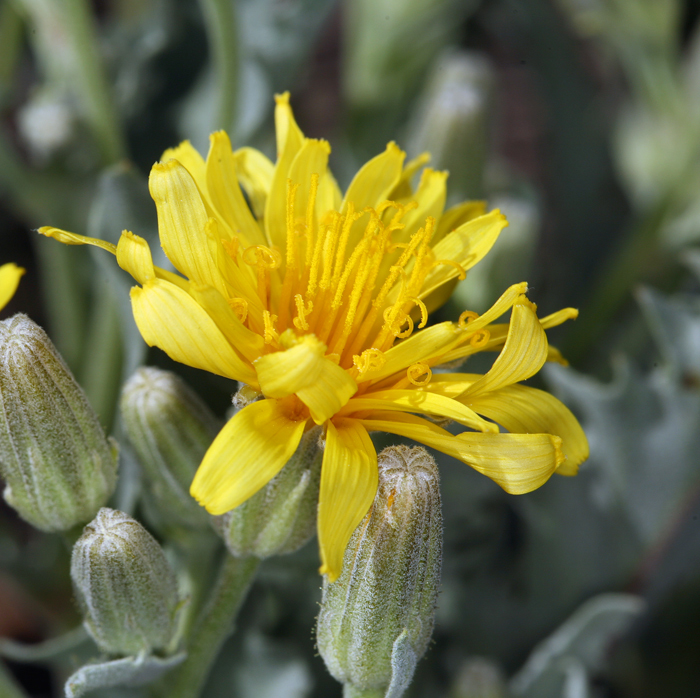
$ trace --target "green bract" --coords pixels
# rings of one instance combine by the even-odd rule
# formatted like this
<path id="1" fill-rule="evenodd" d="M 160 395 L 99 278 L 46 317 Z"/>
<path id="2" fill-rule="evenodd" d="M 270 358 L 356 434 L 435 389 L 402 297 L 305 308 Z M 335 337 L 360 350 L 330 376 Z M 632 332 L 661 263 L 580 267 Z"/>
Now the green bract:
<path id="1" fill-rule="evenodd" d="M 5 481 L 4 499 L 28 522 L 43 531 L 63 531 L 90 520 L 114 491 L 117 469 L 117 448 L 114 442 L 106 438 L 98 419 L 81 389 L 44 331 L 26 316 L 19 314 L 0 323 L 0 473 Z"/>
<path id="2" fill-rule="evenodd" d="M 209 516 L 190 495 L 188 490 L 197 468 L 220 426 L 208 408 L 189 387 L 173 374 L 156 368 L 140 368 L 123 387 L 120 406 L 126 433 L 146 476 L 149 499 L 155 506 L 159 521 L 194 528 L 209 527 Z"/>
<path id="3" fill-rule="evenodd" d="M 232 555 L 239 557 L 254 556 L 262 559 L 275 555 L 294 552 L 307 542 L 313 535 L 315 529 L 322 458 L 322 453 L 318 446 L 319 429 L 312 429 L 303 438 L 296 452 L 281 471 L 250 499 L 229 512 L 214 519 L 215 525 Z"/>
<path id="4" fill-rule="evenodd" d="M 385 449 L 379 456 L 379 488 L 371 510 L 355 531 L 345 552 L 342 574 L 334 584 L 324 580 L 322 603 L 317 626 L 318 649 L 332 675 L 346 685 L 346 695 L 375 690 L 377 696 L 400 696 L 411 680 L 416 663 L 425 652 L 432 633 L 442 560 L 442 521 L 438 471 L 434 460 L 424 449 L 397 446 Z"/>
<path id="5" fill-rule="evenodd" d="M 125 513 L 103 507 L 74 546 L 71 563 L 71 575 L 76 596 L 84 618 L 85 627 L 101 649 L 109 654 L 120 655 L 148 654 L 165 651 L 173 639 L 176 627 L 175 618 L 179 603 L 176 578 L 160 546 L 142 525 Z"/>

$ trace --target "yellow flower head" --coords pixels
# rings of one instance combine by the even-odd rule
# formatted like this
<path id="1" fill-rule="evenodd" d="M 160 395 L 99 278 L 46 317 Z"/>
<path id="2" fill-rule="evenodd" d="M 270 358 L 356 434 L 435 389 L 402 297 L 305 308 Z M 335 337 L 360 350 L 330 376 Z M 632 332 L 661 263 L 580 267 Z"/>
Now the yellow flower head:
<path id="1" fill-rule="evenodd" d="M 0 311 L 7 305 L 14 295 L 18 286 L 21 277 L 25 272 L 25 270 L 13 263 L 6 263 L 0 267 Z"/>
<path id="2" fill-rule="evenodd" d="M 222 514 L 244 502 L 281 470 L 307 430 L 322 424 L 326 437 L 317 518 L 323 572 L 333 581 L 339 573 L 347 540 L 370 506 L 377 490 L 377 457 L 369 432 L 382 431 L 411 438 L 459 459 L 489 477 L 510 493 L 525 493 L 542 485 L 555 471 L 572 476 L 589 452 L 585 437 L 573 414 L 548 393 L 515 384 L 532 376 L 557 353 L 549 348 L 544 330 L 577 315 L 569 308 L 539 321 L 524 282 L 511 287 L 481 316 L 465 311 L 457 322 L 445 322 L 426 328 L 429 312 L 446 300 L 456 282 L 488 252 L 507 222 L 497 210 L 486 214 L 482 203 L 464 203 L 445 211 L 447 173 L 425 168 L 414 192 L 410 183 L 427 158 L 404 163 L 405 154 L 393 143 L 360 169 L 343 197 L 328 167 L 329 144 L 305 137 L 296 124 L 286 94 L 278 97 L 275 114 L 278 155 L 276 165 L 251 147 L 233 151 L 225 132 L 214 133 L 206 162 L 188 142 L 166 152 L 150 173 L 149 187 L 157 208 L 160 239 L 165 253 L 182 276 L 154 266 L 147 242 L 127 231 L 116 246 L 49 227 L 39 231 L 69 244 L 95 243 L 115 253 L 119 264 L 142 285 L 131 290 L 133 313 L 146 343 L 159 347 L 175 360 L 244 383 L 248 403 L 227 423 L 210 447 L 192 483 L 191 494 L 213 514 Z M 484 350 L 501 351 L 486 375 L 432 372 L 434 368 Z M 470 430 L 454 436 L 434 420 L 453 420 Z M 509 323 L 493 323 L 510 310 Z"/>

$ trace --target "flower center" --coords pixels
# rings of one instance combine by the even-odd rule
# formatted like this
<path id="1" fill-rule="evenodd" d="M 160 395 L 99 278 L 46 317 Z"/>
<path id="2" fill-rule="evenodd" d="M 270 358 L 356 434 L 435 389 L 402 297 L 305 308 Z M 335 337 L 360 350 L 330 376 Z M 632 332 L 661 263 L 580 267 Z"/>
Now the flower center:
<path id="1" fill-rule="evenodd" d="M 392 235 L 404 229 L 403 217 L 418 206 L 415 201 L 407 204 L 386 200 L 375 208 L 367 207 L 359 211 L 351 201 L 340 210 L 317 211 L 319 176 L 312 173 L 304 215 L 295 215 L 299 185 L 288 181 L 286 208 L 286 250 L 284 262 L 279 250 L 258 245 L 242 250 L 227 248 L 228 254 L 253 268 L 257 293 L 263 308 L 257 327 L 248 303 L 245 309 L 234 299 L 230 300 L 245 323 L 264 337 L 266 351 L 281 351 L 280 336 L 289 329 L 298 335 L 313 334 L 327 346 L 327 354 L 345 368 L 355 367 L 362 373 L 383 363 L 383 354 L 396 340 L 409 337 L 415 326 L 424 327 L 428 319 L 428 309 L 419 296 L 427 275 L 435 266 L 444 262 L 435 260 L 430 244 L 435 228 L 435 219 L 428 216 L 423 227 L 402 242 L 392 242 Z"/>

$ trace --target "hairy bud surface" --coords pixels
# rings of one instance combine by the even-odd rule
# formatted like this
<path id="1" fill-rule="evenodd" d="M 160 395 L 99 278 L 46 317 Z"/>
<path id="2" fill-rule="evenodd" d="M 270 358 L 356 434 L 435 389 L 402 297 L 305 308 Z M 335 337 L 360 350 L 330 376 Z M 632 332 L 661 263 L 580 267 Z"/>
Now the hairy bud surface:
<path id="1" fill-rule="evenodd" d="M 74 545 L 71 562 L 71 577 L 86 629 L 103 651 L 115 655 L 134 655 L 165 651 L 173 639 L 176 627 L 176 614 L 179 604 L 176 578 L 160 546 L 142 525 L 125 513 L 103 507 Z"/>
<path id="2" fill-rule="evenodd" d="M 241 505 L 221 516 L 214 518 L 215 526 L 222 536 L 229 551 L 236 557 L 254 556 L 262 559 L 275 555 L 294 552 L 307 542 L 314 535 L 318 502 L 322 454 L 318 446 L 319 429 L 312 429 L 303 438 L 296 452 L 282 470 L 257 493 Z"/>
<path id="3" fill-rule="evenodd" d="M 116 443 L 106 437 L 98 418 L 81 389 L 44 331 L 25 315 L 19 314 L 0 323 L 0 473 L 5 481 L 4 498 L 27 522 L 44 531 L 63 531 L 90 520 L 115 489 L 118 457 Z"/>
<path id="4" fill-rule="evenodd" d="M 341 575 L 335 583 L 324 582 L 323 595 L 317 628 L 318 649 L 332 675 L 349 688 L 379 691 L 378 695 L 400 696 L 411 680 L 416 663 L 424 653 L 432 634 L 442 560 L 442 518 L 437 467 L 434 460 L 424 449 L 398 446 L 385 449 L 378 457 L 379 487 L 372 507 L 353 534 L 346 550 Z"/>

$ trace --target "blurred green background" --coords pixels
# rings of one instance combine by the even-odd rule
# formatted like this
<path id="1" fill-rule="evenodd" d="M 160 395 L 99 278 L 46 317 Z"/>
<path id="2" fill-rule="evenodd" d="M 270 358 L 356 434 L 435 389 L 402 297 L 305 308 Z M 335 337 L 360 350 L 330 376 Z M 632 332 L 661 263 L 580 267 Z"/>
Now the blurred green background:
<path id="1" fill-rule="evenodd" d="M 449 202 L 480 198 L 503 210 L 511 222 L 492 252 L 430 321 L 455 317 L 466 307 L 481 311 L 509 284 L 527 279 L 542 316 L 570 304 L 581 309 L 580 319 L 550 334 L 572 367 L 548 366 L 540 380 L 579 416 L 592 447 L 577 479 L 555 478 L 535 493 L 511 498 L 488 480 L 441 455 L 446 544 L 443 582 L 434 641 L 407 696 L 466 698 L 697 697 L 700 693 L 700 140 L 700 2 L 694 0 L 99 0 L 0 0 L 0 263 L 15 261 L 28 271 L 3 317 L 22 310 L 47 329 L 107 427 L 121 435 L 115 409 L 121 384 L 143 362 L 177 371 L 222 416 L 233 388 L 223 380 L 175 364 L 142 343 L 131 317 L 127 291 L 132 282 L 101 251 L 64 247 L 31 231 L 48 224 L 116 242 L 122 228 L 133 230 L 158 248 L 155 212 L 146 185 L 148 172 L 163 150 L 187 138 L 204 153 L 210 131 L 225 127 L 235 146 L 253 145 L 274 158 L 273 93 L 291 90 L 294 111 L 305 135 L 330 139 L 334 172 L 344 187 L 361 164 L 394 139 L 413 156 L 430 150 L 432 166 L 449 170 Z M 208 684 L 205 696 L 317 698 L 341 694 L 316 655 L 311 632 L 320 595 L 315 545 L 294 555 L 267 560 Z M 60 539 L 31 530 L 4 504 L 0 510 L 0 636 L 31 643 L 59 635 L 79 623 L 67 574 L 68 552 Z M 59 696 L 66 674 L 91 654 L 85 647 L 58 653 L 49 663 L 27 663 L 0 643 L 11 669 L 32 696 Z M 139 513 L 137 466 L 125 451 L 115 506 Z M 137 695 L 117 688 L 103 696 Z"/>

